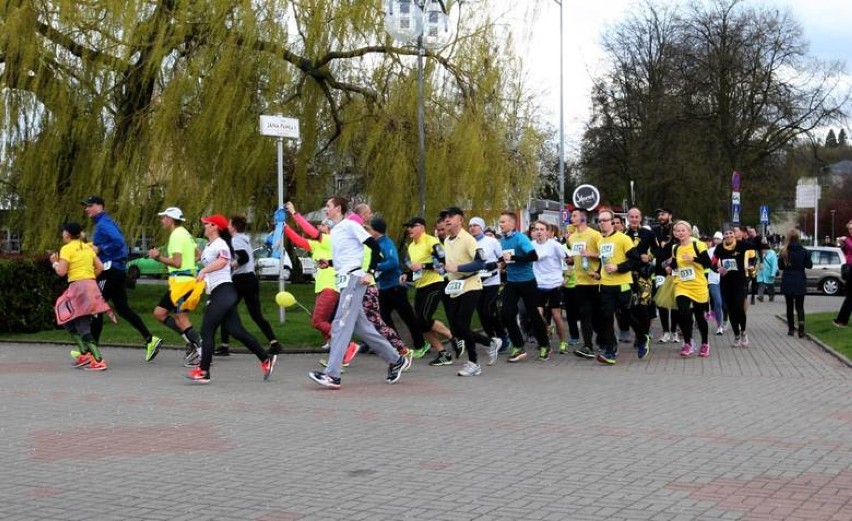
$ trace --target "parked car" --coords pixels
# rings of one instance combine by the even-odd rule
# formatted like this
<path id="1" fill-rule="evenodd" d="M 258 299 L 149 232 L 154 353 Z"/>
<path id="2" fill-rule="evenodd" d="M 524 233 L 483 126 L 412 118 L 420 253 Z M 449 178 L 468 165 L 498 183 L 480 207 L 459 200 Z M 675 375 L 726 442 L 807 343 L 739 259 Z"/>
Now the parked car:
<path id="1" fill-rule="evenodd" d="M 253 250 L 255 265 L 255 270 L 259 279 L 278 279 L 281 266 L 279 259 L 272 256 L 272 250 L 265 246 Z M 284 256 L 283 276 L 284 280 L 289 280 L 292 272 L 292 262 L 288 254 L 285 249 Z"/>
<path id="2" fill-rule="evenodd" d="M 166 265 L 156 260 L 149 258 L 145 255 L 126 262 L 128 278 L 135 280 L 143 276 L 148 277 L 159 278 L 167 275 L 168 269 Z M 207 239 L 203 238 L 196 238 L 196 243 L 199 250 L 202 250 L 207 244 Z M 159 249 L 163 255 L 168 256 L 167 246 L 164 246 Z M 197 265 L 197 269 L 201 269 L 200 261 Z"/>
<path id="3" fill-rule="evenodd" d="M 805 248 L 811 252 L 813 268 L 806 271 L 808 289 L 817 291 L 826 295 L 834 295 L 843 294 L 844 288 L 844 283 L 841 274 L 841 267 L 845 261 L 845 257 L 840 248 L 834 247 L 817 246 Z"/>

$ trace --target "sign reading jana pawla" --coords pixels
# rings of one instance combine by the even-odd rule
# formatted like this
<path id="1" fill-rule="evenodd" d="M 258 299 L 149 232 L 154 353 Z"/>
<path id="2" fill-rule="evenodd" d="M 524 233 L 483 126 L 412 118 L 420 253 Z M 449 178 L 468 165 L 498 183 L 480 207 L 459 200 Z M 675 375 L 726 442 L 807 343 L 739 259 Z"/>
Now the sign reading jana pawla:
<path id="1" fill-rule="evenodd" d="M 573 202 L 576 207 L 590 211 L 595 209 L 600 203 L 600 194 L 598 190 L 594 185 L 584 184 L 576 188 L 573 194 Z"/>

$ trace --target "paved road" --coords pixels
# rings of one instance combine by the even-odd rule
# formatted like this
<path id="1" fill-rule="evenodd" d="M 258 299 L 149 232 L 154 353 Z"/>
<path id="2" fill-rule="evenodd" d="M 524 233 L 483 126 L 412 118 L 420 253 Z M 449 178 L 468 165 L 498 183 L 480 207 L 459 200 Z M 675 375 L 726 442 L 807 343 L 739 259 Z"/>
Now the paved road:
<path id="1" fill-rule="evenodd" d="M 422 360 L 394 387 L 384 383 L 385 369 L 374 356 L 362 356 L 343 376 L 343 389 L 336 392 L 317 388 L 304 375 L 315 367 L 316 355 L 286 356 L 270 382 L 265 383 L 249 354 L 216 362 L 210 386 L 191 386 L 183 381 L 178 352 L 167 352 L 147 366 L 136 349 L 105 349 L 111 369 L 96 374 L 70 369 L 64 347 L 0 344 L 0 519 L 11 520 L 449 520 L 852 520 L 852 371 L 809 342 L 786 337 L 786 327 L 776 319 L 781 303 L 757 305 L 750 312 L 751 348 L 732 350 L 730 335 L 715 338 L 711 358 L 681 360 L 674 345 L 657 346 L 650 360 L 639 362 L 625 347 L 614 368 L 564 355 L 544 364 L 532 359 L 516 366 L 501 361 L 473 380 L 455 377 L 458 366 L 430 368 Z M 809 298 L 808 307 L 835 308 L 840 300 Z"/>

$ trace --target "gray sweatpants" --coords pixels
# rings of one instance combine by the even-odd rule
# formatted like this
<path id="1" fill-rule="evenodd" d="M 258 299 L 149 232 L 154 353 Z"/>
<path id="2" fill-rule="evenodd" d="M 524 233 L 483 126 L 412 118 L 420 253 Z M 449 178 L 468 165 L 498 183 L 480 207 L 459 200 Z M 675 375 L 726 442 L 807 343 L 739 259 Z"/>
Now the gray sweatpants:
<path id="1" fill-rule="evenodd" d="M 381 335 L 373 324 L 367 317 L 363 305 L 364 297 L 368 287 L 360 283 L 361 275 L 351 274 L 347 287 L 341 290 L 336 313 L 332 323 L 329 360 L 327 371 L 328 375 L 336 378 L 340 377 L 343 358 L 354 333 L 362 340 L 367 343 L 375 353 L 390 364 L 396 362 L 400 356 L 387 339 Z"/>

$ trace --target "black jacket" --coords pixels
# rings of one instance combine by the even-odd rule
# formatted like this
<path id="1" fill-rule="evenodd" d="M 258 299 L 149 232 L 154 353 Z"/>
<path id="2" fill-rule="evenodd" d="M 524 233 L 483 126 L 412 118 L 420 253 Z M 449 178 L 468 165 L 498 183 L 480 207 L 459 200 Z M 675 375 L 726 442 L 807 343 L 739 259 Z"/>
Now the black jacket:
<path id="1" fill-rule="evenodd" d="M 797 242 L 791 242 L 787 248 L 786 261 L 783 249 L 781 255 L 779 255 L 779 267 L 783 271 L 781 285 L 781 290 L 782 294 L 792 296 L 804 296 L 807 291 L 807 284 L 805 270 L 813 267 L 811 257 L 811 253 Z"/>

